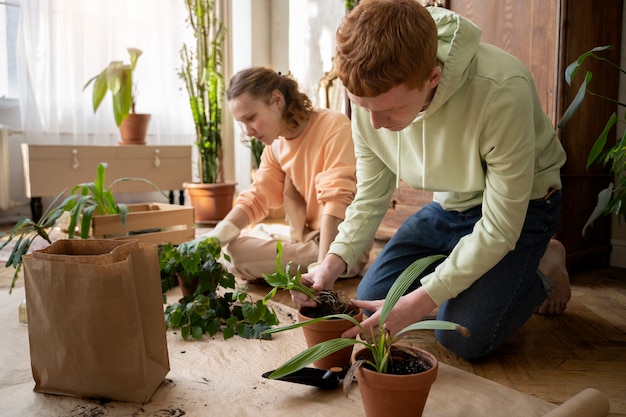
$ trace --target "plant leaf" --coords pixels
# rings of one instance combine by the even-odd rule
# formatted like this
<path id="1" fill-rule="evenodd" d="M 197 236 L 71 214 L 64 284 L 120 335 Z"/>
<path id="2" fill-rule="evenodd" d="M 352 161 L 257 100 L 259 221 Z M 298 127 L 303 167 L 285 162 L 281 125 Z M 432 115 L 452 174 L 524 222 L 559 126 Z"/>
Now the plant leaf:
<path id="1" fill-rule="evenodd" d="M 396 280 L 390 289 L 386 297 L 380 316 L 380 320 L 381 328 L 393 308 L 401 296 L 404 295 L 413 282 L 434 262 L 435 262 L 446 257 L 443 255 L 432 255 L 427 257 L 421 258 L 415 261 L 404 270 Z"/>
<path id="2" fill-rule="evenodd" d="M 597 204 L 589 218 L 585 224 L 582 231 L 582 235 L 584 236 L 587 228 L 589 226 L 596 220 L 603 215 L 605 207 L 606 207 L 611 199 L 614 184 L 610 183 L 608 187 L 600 192 L 598 196 Z"/>
<path id="3" fill-rule="evenodd" d="M 317 344 L 301 352 L 283 364 L 269 375 L 269 379 L 277 379 L 283 377 L 299 370 L 312 363 L 346 347 L 353 346 L 359 344 L 364 344 L 364 342 L 358 339 L 338 338 L 325 341 Z"/>
<path id="4" fill-rule="evenodd" d="M 586 90 L 588 85 L 592 78 L 592 73 L 589 71 L 587 74 L 576 95 L 562 116 L 558 124 L 558 128 L 562 129 L 581 105 L 585 96 Z"/>

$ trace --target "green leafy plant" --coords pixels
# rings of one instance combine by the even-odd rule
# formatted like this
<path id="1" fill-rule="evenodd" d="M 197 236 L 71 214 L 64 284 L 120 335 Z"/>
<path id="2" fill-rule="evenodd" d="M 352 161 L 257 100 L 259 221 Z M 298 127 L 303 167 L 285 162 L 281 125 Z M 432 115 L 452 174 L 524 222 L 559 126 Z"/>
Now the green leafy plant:
<path id="1" fill-rule="evenodd" d="M 10 231 L 0 234 L 0 238 L 8 237 L 0 247 L 2 249 L 17 238 L 5 267 L 14 267 L 15 271 L 10 290 L 11 292 L 19 275 L 22 265 L 22 256 L 27 254 L 34 240 L 39 236 L 51 245 L 50 231 L 59 225 L 65 212 L 69 215 L 68 238 L 75 238 L 77 226 L 80 222 L 79 237 L 88 239 L 92 220 L 94 215 L 102 215 L 119 214 L 123 228 L 126 224 L 126 217 L 129 209 L 126 204 L 116 202 L 111 190 L 118 183 L 128 181 L 138 181 L 147 183 L 167 198 L 167 195 L 152 182 L 144 178 L 124 177 L 114 180 L 109 187 L 105 187 L 105 172 L 107 168 L 107 164 L 103 162 L 98 165 L 94 182 L 88 183 L 81 183 L 72 188 L 70 195 L 61 201 L 67 190 L 62 191 L 52 202 L 40 219 L 36 222 L 28 217 L 21 218 Z"/>
<path id="2" fill-rule="evenodd" d="M 166 194 L 154 183 L 144 178 L 130 177 L 123 177 L 115 179 L 108 187 L 105 187 L 105 172 L 108 166 L 105 162 L 98 164 L 96 172 L 96 177 L 93 182 L 77 184 L 71 191 L 70 195 L 61 205 L 63 210 L 69 212 L 70 218 L 70 223 L 68 229 L 68 235 L 70 239 L 74 237 L 77 225 L 80 220 L 80 238 L 88 238 L 92 220 L 94 215 L 104 215 L 119 214 L 123 228 L 126 224 L 127 214 L 129 210 L 127 205 L 123 203 L 117 203 L 111 190 L 118 183 L 130 181 L 138 181 L 147 183 L 166 198 L 168 198 Z"/>
<path id="3" fill-rule="evenodd" d="M 263 300 L 253 301 L 246 291 L 246 287 L 238 287 L 235 278 L 219 261 L 221 255 L 221 247 L 216 239 L 210 237 L 192 248 L 181 250 L 170 243 L 159 247 L 159 259 L 161 271 L 162 288 L 165 302 L 165 293 L 179 281 L 182 286 L 191 287 L 191 294 L 184 297 L 177 302 L 167 306 L 164 313 L 167 327 L 173 329 L 180 329 L 182 337 L 186 340 L 190 337 L 200 340 L 206 332 L 212 336 L 221 331 L 225 340 L 236 334 L 244 338 L 269 338 L 269 335 L 262 335 L 262 332 L 279 323 L 275 313 Z M 228 260 L 228 256 L 223 254 L 224 258 Z"/>
<path id="4" fill-rule="evenodd" d="M 41 237 L 50 244 L 52 243 L 49 233 L 58 223 L 64 212 L 63 207 L 58 205 L 65 193 L 65 189 L 55 198 L 37 222 L 29 218 L 25 217 L 21 218 L 14 226 L 11 230 L 0 234 L 0 238 L 8 237 L 0 246 L 0 251 L 15 239 L 17 240 L 14 245 L 5 266 L 6 268 L 13 267 L 15 270 L 9 291 L 10 294 L 14 288 L 23 264 L 22 260 L 22 256 L 26 254 L 34 241 L 37 237 Z"/>
<path id="5" fill-rule="evenodd" d="M 380 373 L 387 373 L 388 371 L 391 349 L 404 333 L 415 330 L 455 330 L 466 336 L 469 336 L 469 330 L 459 324 L 447 321 L 435 320 L 427 320 L 414 323 L 402 329 L 396 335 L 391 336 L 385 327 L 385 322 L 391 311 L 399 299 L 408 289 L 414 280 L 424 272 L 429 265 L 443 257 L 443 255 L 435 255 L 417 260 L 406 269 L 393 284 L 386 297 L 379 318 L 379 330 L 378 334 L 373 333 L 364 339 L 357 338 L 355 339 L 339 338 L 326 341 L 313 346 L 301 352 L 281 365 L 268 376 L 272 379 L 278 379 L 297 371 L 314 362 L 339 350 L 350 346 L 361 345 L 371 352 L 373 360 L 358 361 L 353 364 L 347 375 L 353 375 L 357 367 L 365 364 Z M 367 334 L 359 322 L 347 314 L 330 315 L 267 330 L 262 334 L 271 334 L 301 327 L 308 324 L 330 319 L 335 317 L 349 320 L 360 329 L 362 334 Z M 345 381 L 351 381 L 351 376 L 346 376 Z"/>
<path id="6" fill-rule="evenodd" d="M 587 170 L 593 164 L 608 165 L 611 173 L 615 176 L 615 183 L 611 182 L 607 187 L 599 193 L 597 205 L 584 226 L 582 234 L 600 216 L 614 213 L 621 219 L 626 220 L 626 174 L 626 131 L 620 139 L 615 142 L 609 140 L 610 135 L 617 122 L 626 123 L 626 117 L 618 117 L 617 112 L 613 112 L 609 118 L 604 128 L 592 147 L 586 165 Z M 594 96 L 614 103 L 619 107 L 626 107 L 626 104 L 596 93 L 589 89 L 593 75 L 591 71 L 587 71 L 584 79 L 577 93 L 559 122 L 558 127 L 562 129 L 575 113 L 581 105 L 586 95 Z M 624 69 L 598 54 L 613 47 L 609 45 L 596 47 L 580 55 L 577 60 L 568 65 L 565 71 L 565 80 L 569 86 L 583 64 L 588 59 L 594 59 L 605 63 L 622 73 L 626 73 Z"/>
<path id="7" fill-rule="evenodd" d="M 302 283 L 302 276 L 298 265 L 295 275 L 288 273 L 291 269 L 292 261 L 288 262 L 285 268 L 282 267 L 282 258 L 283 252 L 282 243 L 279 239 L 276 246 L 276 265 L 274 273 L 270 274 L 264 274 L 264 279 L 273 289 L 265 296 L 264 301 L 266 302 L 273 298 L 279 289 L 290 291 L 297 291 L 305 295 L 316 302 L 318 306 L 316 309 L 311 308 L 307 308 L 307 317 L 316 317 L 331 314 L 348 314 L 352 316 L 358 314 L 358 309 L 347 302 L 340 299 L 338 294 L 334 291 L 330 290 L 326 290 L 322 291 L 318 294 L 311 288 Z"/>
<path id="8" fill-rule="evenodd" d="M 251 150 L 251 154 L 253 159 L 254 168 L 259 168 L 261 163 L 261 156 L 263 151 L 265 147 L 265 144 L 253 137 L 246 137 L 242 139 L 242 141 L 246 147 L 247 147 Z"/>
<path id="9" fill-rule="evenodd" d="M 131 112 L 134 114 L 136 101 L 135 97 L 133 79 L 133 74 L 138 58 L 143 52 L 136 48 L 127 48 L 130 58 L 130 64 L 125 64 L 121 61 L 113 61 L 101 72 L 89 80 L 82 89 L 85 90 L 89 85 L 93 83 L 92 103 L 94 112 L 98 109 L 107 92 L 110 91 L 112 95 L 113 108 L 115 120 L 118 128 L 124 119 L 126 119 Z"/>
<path id="10" fill-rule="evenodd" d="M 193 30 L 196 41 L 195 51 L 185 44 L 182 47 L 180 53 L 182 65 L 178 74 L 180 78 L 184 80 L 196 129 L 196 146 L 199 158 L 199 175 L 201 183 L 213 183 L 224 182 L 223 154 L 221 129 L 222 125 L 222 109 L 224 93 L 223 66 L 223 45 L 225 38 L 226 29 L 222 21 L 218 18 L 216 1 L 212 0 L 184 0 L 189 14 L 187 20 Z"/>

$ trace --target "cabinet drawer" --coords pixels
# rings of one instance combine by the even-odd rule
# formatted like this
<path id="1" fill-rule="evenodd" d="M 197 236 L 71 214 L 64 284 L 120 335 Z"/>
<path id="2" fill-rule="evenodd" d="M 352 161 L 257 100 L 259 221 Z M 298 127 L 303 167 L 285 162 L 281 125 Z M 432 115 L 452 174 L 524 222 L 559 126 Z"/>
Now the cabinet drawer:
<path id="1" fill-rule="evenodd" d="M 72 187 L 83 182 L 92 182 L 95 178 L 97 166 L 102 162 L 108 162 L 107 177 L 108 183 L 115 178 L 115 168 L 109 161 L 115 161 L 115 149 L 111 147 L 73 146 L 62 146 L 46 145 L 36 146 L 22 145 L 22 151 L 24 155 L 24 165 L 27 188 L 30 184 L 30 196 L 55 196 L 65 189 L 70 192 Z"/>
<path id="2" fill-rule="evenodd" d="M 34 145 L 22 144 L 22 152 L 28 197 L 55 196 L 65 189 L 69 192 L 78 183 L 95 181 L 97 165 L 105 161 L 108 166 L 105 177 L 107 187 L 116 179 L 122 177 L 145 178 L 153 182 L 164 191 L 181 189 L 183 182 L 190 180 L 192 176 L 191 157 L 191 146 L 79 146 L 57 145 Z M 114 193 L 149 192 L 154 190 L 151 186 L 142 182 L 129 182 L 118 183 L 112 190 Z"/>

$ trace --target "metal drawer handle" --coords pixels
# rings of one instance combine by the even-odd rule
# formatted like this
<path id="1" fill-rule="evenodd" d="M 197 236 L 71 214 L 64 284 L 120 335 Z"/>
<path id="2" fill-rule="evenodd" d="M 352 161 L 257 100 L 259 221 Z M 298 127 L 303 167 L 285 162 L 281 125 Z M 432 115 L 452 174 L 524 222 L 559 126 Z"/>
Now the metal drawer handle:
<path id="1" fill-rule="evenodd" d="M 78 158 L 78 150 L 76 149 L 72 149 L 72 156 L 73 154 L 72 163 L 72 169 L 74 170 L 78 170 L 80 166 L 80 164 Z"/>
<path id="2" fill-rule="evenodd" d="M 160 155 L 160 151 L 159 149 L 155 149 L 154 152 L 154 161 L 153 163 L 155 168 L 159 168 L 161 164 L 161 162 L 159 156 Z"/>

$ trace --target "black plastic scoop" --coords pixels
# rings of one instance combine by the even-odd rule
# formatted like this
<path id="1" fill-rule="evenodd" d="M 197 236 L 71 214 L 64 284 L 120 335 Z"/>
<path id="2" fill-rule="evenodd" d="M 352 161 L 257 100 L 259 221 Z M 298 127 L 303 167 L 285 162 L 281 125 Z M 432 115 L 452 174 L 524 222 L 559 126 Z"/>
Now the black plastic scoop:
<path id="1" fill-rule="evenodd" d="M 337 388 L 340 382 L 345 376 L 350 366 L 346 366 L 344 367 L 334 367 L 328 370 L 315 368 L 303 368 L 297 371 L 277 379 L 278 380 L 312 386 L 328 390 Z M 274 371 L 269 371 L 261 375 L 265 378 L 269 378 L 269 375 Z"/>

